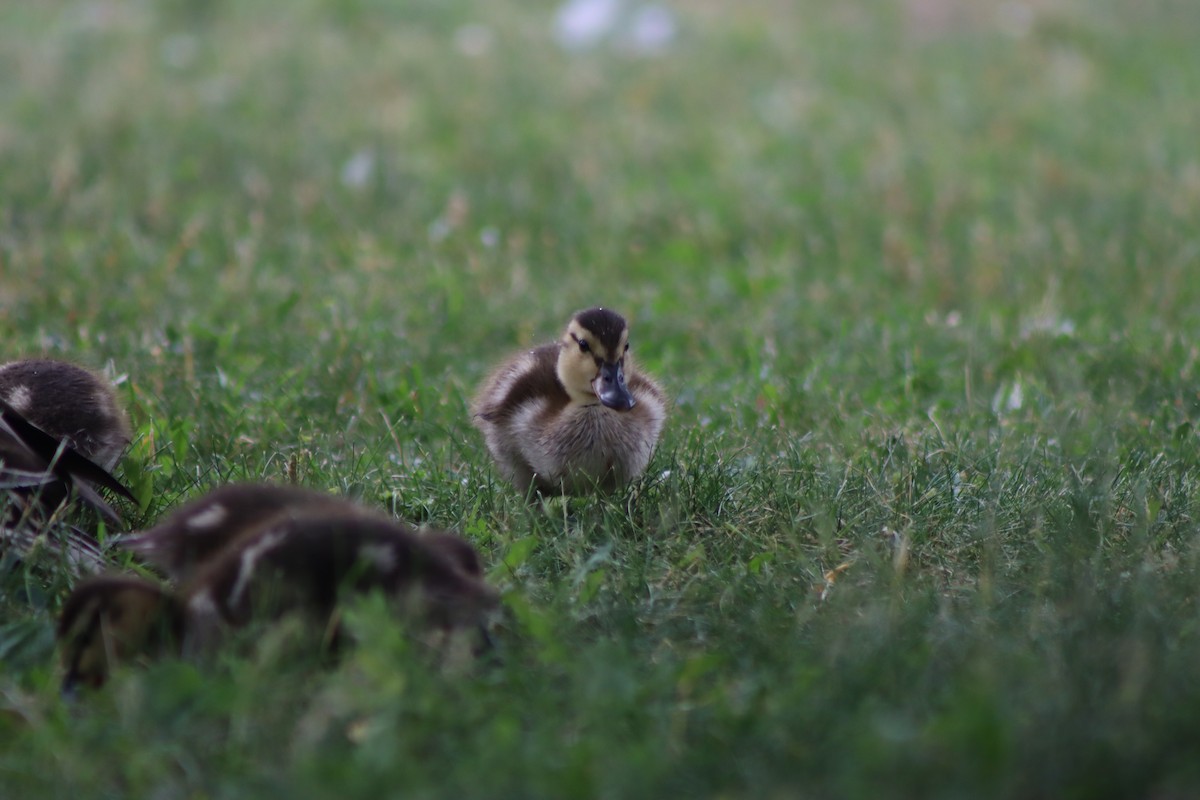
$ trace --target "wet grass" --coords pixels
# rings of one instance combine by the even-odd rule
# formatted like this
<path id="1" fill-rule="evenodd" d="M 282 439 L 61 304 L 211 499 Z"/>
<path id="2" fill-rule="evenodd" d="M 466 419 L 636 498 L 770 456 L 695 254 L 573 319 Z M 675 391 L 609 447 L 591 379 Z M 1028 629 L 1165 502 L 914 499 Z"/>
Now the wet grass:
<path id="1" fill-rule="evenodd" d="M 674 42 L 661 54 L 636 53 L 618 34 L 577 52 L 554 42 L 554 5 L 326 2 L 292 3 L 41 4 L 0 11 L 0 145 L 0 333 L 5 357 L 44 352 L 112 370 L 138 433 L 122 474 L 143 501 L 130 520 L 141 526 L 201 490 L 234 479 L 288 480 L 355 496 L 411 521 L 461 529 L 478 544 L 509 610 L 498 663 L 445 675 L 368 600 L 349 614 L 360 645 L 337 665 L 315 663 L 275 630 L 206 664 L 167 661 L 121 672 L 106 691 L 71 707 L 58 700 L 51 625 L 72 580 L 50 557 L 0 561 L 0 794 L 23 797 L 648 796 L 1179 797 L 1200 790 L 1195 719 L 1200 702 L 1198 362 L 1200 165 L 1195 146 L 1200 17 L 1187 3 L 840 3 L 681 4 Z M 465 411 L 472 387 L 506 351 L 555 336 L 572 310 L 603 302 L 632 318 L 634 351 L 675 398 L 670 422 L 647 476 L 624 494 L 532 508 L 495 477 Z"/>

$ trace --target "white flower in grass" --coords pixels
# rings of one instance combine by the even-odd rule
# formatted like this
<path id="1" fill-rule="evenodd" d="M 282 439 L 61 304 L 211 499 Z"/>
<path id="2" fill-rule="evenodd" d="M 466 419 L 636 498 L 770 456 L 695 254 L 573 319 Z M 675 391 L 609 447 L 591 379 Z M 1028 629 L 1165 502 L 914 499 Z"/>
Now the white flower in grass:
<path id="1" fill-rule="evenodd" d="M 560 45 L 569 50 L 581 50 L 595 45 L 615 27 L 622 5 L 620 0 L 568 0 L 559 9 L 555 18 L 555 35 Z"/>
<path id="2" fill-rule="evenodd" d="M 629 49 L 639 54 L 650 55 L 661 53 L 671 45 L 677 35 L 677 26 L 675 14 L 667 7 L 655 3 L 639 7 L 631 16 L 625 38 Z"/>
<path id="3" fill-rule="evenodd" d="M 373 174 L 375 166 L 375 156 L 371 151 L 363 149 L 357 152 L 346 161 L 341 170 L 341 181 L 344 186 L 353 189 L 361 189 L 365 187 Z"/>

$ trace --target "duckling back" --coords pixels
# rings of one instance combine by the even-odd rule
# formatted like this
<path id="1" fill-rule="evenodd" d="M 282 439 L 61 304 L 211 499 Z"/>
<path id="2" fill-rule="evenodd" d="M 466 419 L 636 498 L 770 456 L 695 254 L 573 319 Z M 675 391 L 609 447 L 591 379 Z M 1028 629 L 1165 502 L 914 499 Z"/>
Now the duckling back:
<path id="1" fill-rule="evenodd" d="M 132 552 L 178 581 L 188 579 L 207 561 L 235 540 L 258 529 L 264 522 L 286 511 L 300 512 L 321 507 L 340 508 L 345 513 L 351 513 L 356 507 L 348 501 L 328 494 L 293 486 L 245 483 L 222 486 L 178 508 L 151 529 L 122 537 L 117 541 L 119 546 Z"/>
<path id="2" fill-rule="evenodd" d="M 110 470 L 131 440 L 129 422 L 108 383 L 88 370 L 67 362 L 45 359 L 27 359 L 0 364 L 0 398 L 32 424 L 56 439 L 63 440 L 85 457 Z"/>
<path id="3" fill-rule="evenodd" d="M 223 626 L 242 626 L 253 618 L 270 618 L 294 609 L 322 619 L 329 618 L 337 604 L 347 596 L 377 590 L 397 600 L 403 613 L 444 629 L 476 625 L 499 601 L 494 590 L 463 567 L 469 563 L 460 553 L 471 545 L 460 539 L 453 548 L 425 542 L 424 537 L 388 519 L 363 512 L 348 514 L 339 509 L 324 509 L 302 514 L 281 514 L 264 523 L 257 531 L 236 541 L 204 565 L 182 590 L 191 620 L 207 632 Z"/>
<path id="4" fill-rule="evenodd" d="M 129 423 L 105 380 L 76 365 L 41 358 L 0 364 L 0 489 L 7 490 L 7 510 L 0 508 L 0 523 L 8 533 L 2 538 L 21 551 L 29 541 L 54 541 L 43 536 L 46 516 L 66 500 L 72 489 L 111 523 L 120 524 L 120 516 L 96 490 L 101 487 L 132 502 L 134 496 L 108 472 L 130 440 Z M 80 540 L 72 532 L 63 548 L 69 561 L 81 563 L 93 561 L 87 547 L 79 549 Z"/>

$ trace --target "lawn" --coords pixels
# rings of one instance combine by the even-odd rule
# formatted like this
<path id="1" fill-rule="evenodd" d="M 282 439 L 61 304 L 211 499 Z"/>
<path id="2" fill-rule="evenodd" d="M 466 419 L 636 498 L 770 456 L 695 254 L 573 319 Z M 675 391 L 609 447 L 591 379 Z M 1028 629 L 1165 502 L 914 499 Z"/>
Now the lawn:
<path id="1" fill-rule="evenodd" d="M 445 670 L 393 624 L 378 597 L 346 610 L 357 645 L 335 663 L 308 654 L 285 627 L 257 629 L 209 661 L 166 660 L 122 670 L 104 690 L 71 703 L 60 700 L 52 625 L 74 578 L 48 553 L 0 557 L 0 798 L 659 797 L 1179 798 L 1200 795 L 1200 115 L 1200 9 L 1191 2 L 896 0 L 625 3 L 609 30 L 569 29 L 557 3 L 350 0 L 46 2 L 0 6 L 0 360 L 43 352 L 109 371 L 137 432 L 119 472 L 141 501 L 123 509 L 132 528 L 147 526 L 184 500 L 230 480 L 283 480 L 355 497 L 411 522 L 458 529 L 475 542 L 506 601 L 496 660 Z M 619 494 L 530 505 L 495 474 L 466 410 L 474 388 L 499 357 L 557 336 L 574 310 L 603 303 L 631 319 L 633 353 L 673 397 L 668 425 L 645 477 Z M 112 570 L 139 569 L 114 553 Z"/>

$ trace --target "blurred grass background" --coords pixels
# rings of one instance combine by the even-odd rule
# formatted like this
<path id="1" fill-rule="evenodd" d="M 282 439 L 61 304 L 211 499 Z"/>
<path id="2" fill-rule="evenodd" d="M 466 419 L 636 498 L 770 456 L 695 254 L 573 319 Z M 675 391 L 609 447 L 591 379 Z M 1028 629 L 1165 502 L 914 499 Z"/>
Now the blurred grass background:
<path id="1" fill-rule="evenodd" d="M 0 561 L 0 775 L 13 796 L 618 796 L 1185 797 L 1197 792 L 1197 457 L 1200 216 L 1200 10 L 1182 1 L 954 0 L 619 4 L 610 25 L 586 30 L 586 3 L 172 0 L 4 5 L 0 18 L 0 337 L 4 358 L 45 353 L 110 370 L 139 434 L 121 473 L 143 501 L 129 521 L 146 525 L 186 497 L 230 479 L 288 480 L 357 496 L 409 520 L 461 529 L 480 546 L 511 613 L 500 666 L 449 677 L 424 661 L 372 602 L 353 611 L 362 645 L 332 669 L 297 655 L 280 635 L 206 665 L 168 662 L 122 673 L 106 693 L 69 708 L 57 699 L 50 626 L 71 580 L 52 560 Z M 574 309 L 610 304 L 631 318 L 635 354 L 675 398 L 671 421 L 646 478 L 623 495 L 531 510 L 492 474 L 465 402 L 491 363 L 511 350 L 555 337 Z"/>

